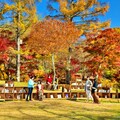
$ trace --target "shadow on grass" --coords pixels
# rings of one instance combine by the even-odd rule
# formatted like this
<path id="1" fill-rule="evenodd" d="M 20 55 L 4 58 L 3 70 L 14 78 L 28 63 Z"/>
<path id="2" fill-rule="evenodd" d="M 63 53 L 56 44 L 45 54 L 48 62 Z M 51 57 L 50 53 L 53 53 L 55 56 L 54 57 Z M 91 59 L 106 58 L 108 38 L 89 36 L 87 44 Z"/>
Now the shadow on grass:
<path id="1" fill-rule="evenodd" d="M 44 110 L 43 108 L 43 111 L 54 115 L 57 117 L 53 118 L 55 120 L 59 120 L 59 118 L 62 118 L 63 120 L 67 119 L 68 120 L 83 120 L 81 119 L 88 120 L 120 120 L 120 118 L 116 116 L 117 117 L 109 116 L 95 116 L 91 114 L 92 115 L 87 115 L 84 113 L 77 113 L 74 111 L 70 112 L 68 116 L 68 114 L 58 114 L 48 110 Z M 49 118 L 49 120 L 53 120 L 51 119 Z"/>
<path id="2" fill-rule="evenodd" d="M 23 117 L 20 117 L 18 116 L 17 118 L 16 116 L 11 116 L 11 115 L 3 116 L 1 115 L 0 120 L 56 120 L 54 118 L 47 117 L 44 115 L 42 116 L 37 115 L 37 116 L 32 116 L 32 117 L 28 115 L 28 116 L 23 116 Z M 57 120 L 57 119 L 56 119 Z"/>
<path id="3" fill-rule="evenodd" d="M 118 109 L 110 109 L 106 107 L 110 107 L 109 103 L 107 106 L 104 107 L 101 103 L 99 108 L 99 105 L 94 105 L 93 109 L 92 107 L 92 103 L 90 103 L 90 104 L 91 105 L 87 107 L 84 105 L 89 105 L 89 104 L 89 103 L 85 104 L 85 99 L 82 100 L 82 102 L 76 99 L 77 100 L 68 100 L 66 103 L 66 101 L 59 100 L 55 100 L 39 102 L 30 102 L 26 104 L 26 102 L 20 102 L 20 105 L 17 101 L 17 108 L 16 108 L 16 104 L 14 103 L 10 106 L 11 108 L 9 113 L 12 112 L 12 109 L 13 109 L 15 108 L 15 111 L 18 111 L 20 114 L 20 116 L 16 116 L 15 114 L 9 114 L 5 116 L 4 117 L 2 113 L 0 116 L 0 120 L 120 120 L 119 114 L 120 116 L 120 114 Z M 74 102 L 78 102 L 83 103 L 82 106 L 83 107 L 79 107 L 80 104 L 79 103 L 74 106 Z M 38 114 L 31 114 L 32 112 L 36 112 L 34 111 L 39 111 Z M 114 103 L 110 105 L 113 105 L 114 107 Z M 69 101 L 74 101 L 72 102 L 68 102 Z M 39 114 L 39 113 L 43 113 L 44 114 Z M 118 115 L 119 116 L 114 116 L 114 115 Z M 6 108 L 9 106 L 5 106 Z M 12 103 L 11 101 L 10 105 Z M 109 116 L 107 116 L 108 113 Z M 96 108 L 94 107 L 97 106 Z M 116 105 L 118 105 L 117 103 Z M 21 104 L 22 103 L 24 104 Z M 13 106 L 14 104 L 14 107 Z M 107 111 L 107 114 L 106 113 Z"/>
<path id="4" fill-rule="evenodd" d="M 120 99 L 115 99 L 109 98 L 111 99 L 107 98 L 109 99 L 105 98 L 99 98 L 101 104 L 102 103 L 120 103 Z M 85 103 L 87 99 L 85 98 L 74 98 L 70 99 L 66 99 L 68 100 L 78 102 L 84 102 Z M 89 102 L 92 102 L 92 100 L 89 100 Z"/>

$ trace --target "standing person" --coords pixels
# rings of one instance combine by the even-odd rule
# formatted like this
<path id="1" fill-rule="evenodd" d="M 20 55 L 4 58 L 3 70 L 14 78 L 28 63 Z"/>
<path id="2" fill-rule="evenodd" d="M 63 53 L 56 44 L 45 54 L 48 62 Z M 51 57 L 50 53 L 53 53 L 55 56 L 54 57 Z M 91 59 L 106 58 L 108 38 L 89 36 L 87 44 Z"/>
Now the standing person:
<path id="1" fill-rule="evenodd" d="M 42 82 L 43 81 L 39 80 L 37 86 L 37 91 L 38 99 L 42 101 L 43 99 L 43 87 Z"/>
<path id="2" fill-rule="evenodd" d="M 97 90 L 98 82 L 97 84 L 98 80 L 98 74 L 99 73 L 95 72 L 95 75 L 93 83 L 92 90 L 93 102 L 96 103 L 100 103 L 99 100 L 99 96 L 97 94 Z"/>
<path id="3" fill-rule="evenodd" d="M 31 97 L 34 86 L 35 82 L 34 84 L 34 76 L 30 77 L 30 78 L 28 82 L 28 92 L 26 100 L 27 101 L 31 100 L 30 101 L 32 100 Z"/>
<path id="4" fill-rule="evenodd" d="M 91 94 L 92 84 L 93 86 L 91 79 L 90 81 L 89 77 L 87 77 L 87 80 L 85 84 L 85 89 L 87 97 L 87 101 L 89 101 L 89 99 L 93 100 L 93 98 Z"/>

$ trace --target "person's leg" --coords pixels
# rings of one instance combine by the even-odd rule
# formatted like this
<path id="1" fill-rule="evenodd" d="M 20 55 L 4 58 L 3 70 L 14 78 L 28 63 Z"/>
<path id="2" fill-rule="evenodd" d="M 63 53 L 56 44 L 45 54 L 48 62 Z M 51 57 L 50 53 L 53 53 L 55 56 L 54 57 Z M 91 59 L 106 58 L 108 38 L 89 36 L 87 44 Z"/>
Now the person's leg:
<path id="1" fill-rule="evenodd" d="M 42 94 L 42 90 L 40 90 L 39 93 L 39 100 L 42 100 L 42 96 L 43 98 Z"/>
<path id="2" fill-rule="evenodd" d="M 93 98 L 90 90 L 89 94 L 89 98 L 93 101 Z"/>
<path id="3" fill-rule="evenodd" d="M 86 89 L 87 101 L 89 101 L 89 91 L 87 90 Z"/>
<path id="4" fill-rule="evenodd" d="M 51 84 L 48 84 L 48 90 L 52 89 L 51 88 Z"/>
<path id="5" fill-rule="evenodd" d="M 91 100 L 89 99 L 93 100 L 93 98 L 91 94 L 91 91 L 89 90 L 87 90 L 87 101 Z"/>
<path id="6" fill-rule="evenodd" d="M 96 98 L 95 93 L 95 89 L 92 89 L 92 91 L 93 103 L 96 103 Z"/>
<path id="7" fill-rule="evenodd" d="M 30 95 L 30 88 L 28 88 L 28 92 L 26 100 L 27 102 Z"/>
<path id="8" fill-rule="evenodd" d="M 98 97 L 97 92 L 95 92 L 95 103 L 100 103 L 99 100 L 99 95 Z"/>
<path id="9" fill-rule="evenodd" d="M 93 103 L 95 103 L 95 93 L 93 92 L 92 91 Z"/>
<path id="10" fill-rule="evenodd" d="M 31 99 L 33 88 L 30 88 L 30 100 L 33 100 Z"/>

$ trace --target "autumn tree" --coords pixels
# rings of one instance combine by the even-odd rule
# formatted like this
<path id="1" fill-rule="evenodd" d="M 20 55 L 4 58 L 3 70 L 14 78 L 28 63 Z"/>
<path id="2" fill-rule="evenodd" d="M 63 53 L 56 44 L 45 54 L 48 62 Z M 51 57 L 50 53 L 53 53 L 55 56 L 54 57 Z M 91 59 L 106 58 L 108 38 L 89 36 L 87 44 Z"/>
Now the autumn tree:
<path id="1" fill-rule="evenodd" d="M 20 44 L 22 37 L 25 32 L 31 25 L 31 24 L 36 22 L 37 20 L 36 9 L 35 2 L 38 0 L 24 0 L 26 1 L 20 0 L 10 0 L 12 1 L 6 0 L 8 1 L 0 1 L 0 5 L 3 7 L 1 7 L 0 16 L 0 22 L 1 26 L 6 27 L 7 27 L 13 31 L 14 34 L 15 32 L 15 37 L 17 44 L 16 50 L 19 51 L 20 51 Z M 17 66 L 17 81 L 20 81 L 20 54 L 17 54 L 17 58 L 16 62 Z"/>
<path id="2" fill-rule="evenodd" d="M 12 32 L 7 30 L 5 31 L 1 31 L 0 36 L 0 73 L 1 79 L 10 79 L 10 73 L 15 73 L 14 70 L 15 72 L 14 67 L 14 63 L 13 63 L 15 55 L 11 54 L 11 50 L 10 49 L 11 47 L 14 48 L 16 44 L 15 42 L 10 40 L 11 37 L 10 37 L 12 33 L 10 33 Z"/>
<path id="3" fill-rule="evenodd" d="M 45 20 L 34 25 L 30 35 L 27 43 L 30 48 L 36 52 L 40 54 L 52 54 L 52 59 L 54 75 L 54 80 L 55 78 L 55 66 L 54 57 L 55 53 L 64 48 L 68 49 L 76 40 L 77 42 L 78 37 L 82 34 L 82 31 L 80 31 L 75 27 L 73 23 L 69 22 L 62 22 L 57 20 L 53 20 L 52 19 L 48 20 Z"/>
<path id="4" fill-rule="evenodd" d="M 24 1 L 18 0 L 12 0 L 10 1 L 8 0 L 4 2 L 3 1 L 1 2 L 0 0 L 0 4 L 3 4 L 2 11 L 1 9 L 0 16 L 1 14 L 0 21 L 1 25 L 6 25 L 5 28 L 14 29 L 15 32 L 18 32 L 17 31 L 18 27 L 20 31 L 19 35 L 20 34 L 21 37 L 25 31 L 31 26 L 31 24 L 36 22 L 38 18 L 37 19 L 36 10 L 35 2 L 39 0 L 28 0 Z M 19 33 L 16 33 L 17 34 Z"/>
<path id="5" fill-rule="evenodd" d="M 106 3 L 99 2 L 99 0 L 49 0 L 48 5 L 48 10 L 50 11 L 50 15 L 46 16 L 49 17 L 50 17 L 66 21 L 71 21 L 75 23 L 78 28 L 84 30 L 84 33 L 88 31 L 90 31 L 103 28 L 104 27 L 109 26 L 109 22 L 108 21 L 104 22 L 103 23 L 99 21 L 98 16 L 103 15 L 108 11 L 109 7 L 110 6 Z"/>
<path id="6" fill-rule="evenodd" d="M 8 48 L 9 41 L 7 41 L 9 40 L 1 37 L 0 38 L 0 74 L 1 78 L 4 78 L 4 71 L 3 73 L 4 68 L 4 64 L 3 64 L 8 58 L 8 57 L 5 52 Z"/>
<path id="7" fill-rule="evenodd" d="M 111 29 L 108 29 L 101 31 L 98 33 L 97 33 L 98 35 L 89 34 L 89 36 L 87 40 L 86 41 L 86 46 L 84 48 L 85 52 L 90 53 L 85 57 L 90 58 L 85 62 L 88 68 L 93 71 L 99 71 L 97 72 L 101 73 L 108 69 L 109 70 L 115 70 L 118 74 L 118 72 L 120 68 L 120 36 L 119 32 L 115 31 L 117 30 Z"/>
<path id="8" fill-rule="evenodd" d="M 48 18 L 50 17 L 64 21 L 70 21 L 74 23 L 76 27 L 80 29 L 81 30 L 83 30 L 83 34 L 81 35 L 85 35 L 86 38 L 86 34 L 90 32 L 95 33 L 97 33 L 100 29 L 108 27 L 110 23 L 109 21 L 101 22 L 100 23 L 99 16 L 105 15 L 105 14 L 108 10 L 109 9 L 109 5 L 107 3 L 103 3 L 98 0 L 48 0 L 48 10 L 50 11 L 50 15 L 46 16 L 46 18 Z M 81 66 L 83 66 L 82 63 Z"/>

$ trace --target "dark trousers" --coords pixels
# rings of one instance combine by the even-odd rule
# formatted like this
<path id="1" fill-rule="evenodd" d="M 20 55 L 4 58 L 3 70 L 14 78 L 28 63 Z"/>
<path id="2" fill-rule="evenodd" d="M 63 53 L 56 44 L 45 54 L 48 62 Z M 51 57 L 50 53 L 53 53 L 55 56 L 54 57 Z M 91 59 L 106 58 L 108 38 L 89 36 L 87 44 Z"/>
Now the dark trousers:
<path id="1" fill-rule="evenodd" d="M 28 100 L 28 97 L 30 101 L 31 100 L 31 96 L 32 94 L 33 88 L 28 88 L 28 92 L 26 100 Z"/>

